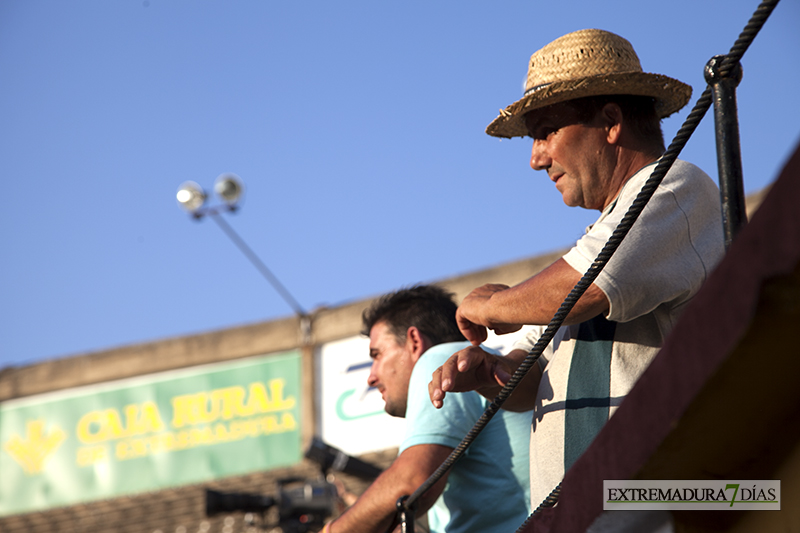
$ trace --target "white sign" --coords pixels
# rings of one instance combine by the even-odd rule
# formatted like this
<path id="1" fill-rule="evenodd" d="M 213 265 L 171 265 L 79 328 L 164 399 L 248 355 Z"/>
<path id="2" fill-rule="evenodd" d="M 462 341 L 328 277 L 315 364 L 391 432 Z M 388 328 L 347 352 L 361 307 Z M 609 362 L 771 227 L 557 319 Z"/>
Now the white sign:
<path id="1" fill-rule="evenodd" d="M 371 363 L 369 355 L 369 339 L 360 335 L 324 344 L 317 350 L 317 366 L 320 375 L 321 390 L 318 399 L 319 426 L 316 433 L 328 444 L 353 456 L 400 446 L 404 434 L 405 419 L 392 417 L 385 413 L 383 400 L 379 392 L 367 384 Z M 526 327 L 516 333 L 500 336 L 491 333 L 484 345 L 506 354 L 512 345 L 531 328 Z"/>
<path id="2" fill-rule="evenodd" d="M 321 392 L 318 396 L 321 402 L 317 409 L 320 414 L 318 433 L 326 443 L 350 455 L 356 455 L 398 447 L 404 434 L 405 422 L 403 418 L 392 417 L 385 413 L 383 400 L 377 389 L 370 388 L 367 382 L 372 361 L 369 356 L 369 339 L 363 336 L 356 336 L 325 344 L 320 347 L 317 367 L 321 373 Z"/>

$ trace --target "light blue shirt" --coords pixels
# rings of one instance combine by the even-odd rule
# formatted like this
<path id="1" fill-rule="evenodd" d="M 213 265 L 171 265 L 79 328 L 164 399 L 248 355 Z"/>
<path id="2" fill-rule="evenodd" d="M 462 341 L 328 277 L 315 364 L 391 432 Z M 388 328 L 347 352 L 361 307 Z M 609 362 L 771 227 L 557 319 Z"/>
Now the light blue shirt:
<path id="1" fill-rule="evenodd" d="M 530 514 L 529 445 L 532 412 L 514 413 L 501 409 L 492 419 L 450 470 L 446 487 L 440 497 L 427 514 L 431 533 L 499 532 L 506 533 L 515 531 Z M 470 346 L 467 342 L 439 344 L 426 351 L 416 363 L 410 379 L 406 421 L 406 434 L 399 451 L 421 444 L 437 444 L 456 448 L 486 409 L 490 402 L 475 392 L 447 394 L 442 410 L 434 408 L 429 398 L 428 387 L 432 373 L 457 351 Z"/>

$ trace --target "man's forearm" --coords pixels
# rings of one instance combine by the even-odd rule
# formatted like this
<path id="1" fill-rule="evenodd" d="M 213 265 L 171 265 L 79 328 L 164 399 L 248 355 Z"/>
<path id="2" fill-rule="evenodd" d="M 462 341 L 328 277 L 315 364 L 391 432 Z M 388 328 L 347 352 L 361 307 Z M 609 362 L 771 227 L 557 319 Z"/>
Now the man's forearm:
<path id="1" fill-rule="evenodd" d="M 418 445 L 405 450 L 386 471 L 382 473 L 351 507 L 330 524 L 329 533 L 385 533 L 394 521 L 397 501 L 400 497 L 412 494 L 449 455 L 453 448 L 437 445 Z M 446 476 L 432 487 L 420 501 L 419 513 L 426 512 L 442 492 L 446 483 Z"/>
<path id="2" fill-rule="evenodd" d="M 548 324 L 569 293 L 583 275 L 571 267 L 563 259 L 559 259 L 539 273 L 517 285 L 499 291 L 496 286 L 486 286 L 476 289 L 466 297 L 457 311 L 463 322 L 469 321 L 493 329 L 499 327 L 503 329 L 504 325 Z M 609 306 L 608 299 L 599 287 L 592 283 L 564 321 L 565 325 L 580 323 L 608 310 Z"/>
<path id="3" fill-rule="evenodd" d="M 371 490 L 380 481 L 380 477 L 357 501 L 340 516 L 329 524 L 329 533 L 356 532 L 363 532 L 382 533 L 387 531 L 394 520 L 395 513 L 388 504 L 393 496 L 382 490 Z"/>

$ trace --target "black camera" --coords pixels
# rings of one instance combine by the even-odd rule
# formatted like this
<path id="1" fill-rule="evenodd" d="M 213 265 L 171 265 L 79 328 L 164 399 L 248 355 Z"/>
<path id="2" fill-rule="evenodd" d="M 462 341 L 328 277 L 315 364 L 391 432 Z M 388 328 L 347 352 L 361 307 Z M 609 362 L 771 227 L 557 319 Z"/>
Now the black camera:
<path id="1" fill-rule="evenodd" d="M 326 519 L 333 515 L 338 496 L 336 487 L 324 479 L 329 469 L 340 471 L 367 480 L 375 479 L 383 471 L 376 466 L 348 455 L 315 437 L 304 456 L 320 465 L 323 480 L 307 480 L 300 478 L 290 478 L 278 480 L 278 493 L 277 497 L 247 493 L 230 493 L 206 489 L 206 516 L 212 516 L 222 513 L 244 512 L 265 515 L 267 511 L 276 506 L 279 520 L 277 525 L 286 533 L 302 533 L 319 530 L 324 524 Z"/>
<path id="2" fill-rule="evenodd" d="M 318 437 L 314 437 L 308 449 L 305 454 L 305 457 L 317 463 L 320 467 L 324 476 L 330 468 L 365 480 L 374 480 L 382 473 L 382 469 L 376 466 L 364 461 L 348 455 L 341 451 L 327 444 Z"/>
<path id="3" fill-rule="evenodd" d="M 274 497 L 247 493 L 225 493 L 209 489 L 206 489 L 206 516 L 213 516 L 221 513 L 242 512 L 250 512 L 263 513 L 275 505 L 276 501 Z"/>
<path id="4" fill-rule="evenodd" d="M 335 486 L 323 480 L 312 481 L 295 478 L 278 480 L 278 498 L 248 493 L 228 493 L 206 489 L 206 516 L 212 516 L 222 513 L 244 512 L 264 514 L 273 507 L 277 507 L 279 521 L 277 525 L 286 533 L 301 533 L 320 529 L 324 524 L 326 519 L 333 514 L 337 493 Z"/>

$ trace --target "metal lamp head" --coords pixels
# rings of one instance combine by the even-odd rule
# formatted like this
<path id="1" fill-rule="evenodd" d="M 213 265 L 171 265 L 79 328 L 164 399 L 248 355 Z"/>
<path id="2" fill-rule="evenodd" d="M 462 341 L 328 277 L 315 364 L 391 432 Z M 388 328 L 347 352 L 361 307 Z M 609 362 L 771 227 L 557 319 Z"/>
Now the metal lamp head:
<path id="1" fill-rule="evenodd" d="M 237 175 L 230 173 L 224 173 L 217 177 L 214 184 L 214 192 L 227 204 L 230 209 L 235 209 L 236 205 L 239 201 L 243 192 L 243 188 L 241 181 Z"/>
<path id="2" fill-rule="evenodd" d="M 196 183 L 192 181 L 187 181 L 182 184 L 179 189 L 176 196 L 181 207 L 190 213 L 194 214 L 199 209 L 203 206 L 207 198 L 205 191 Z"/>

